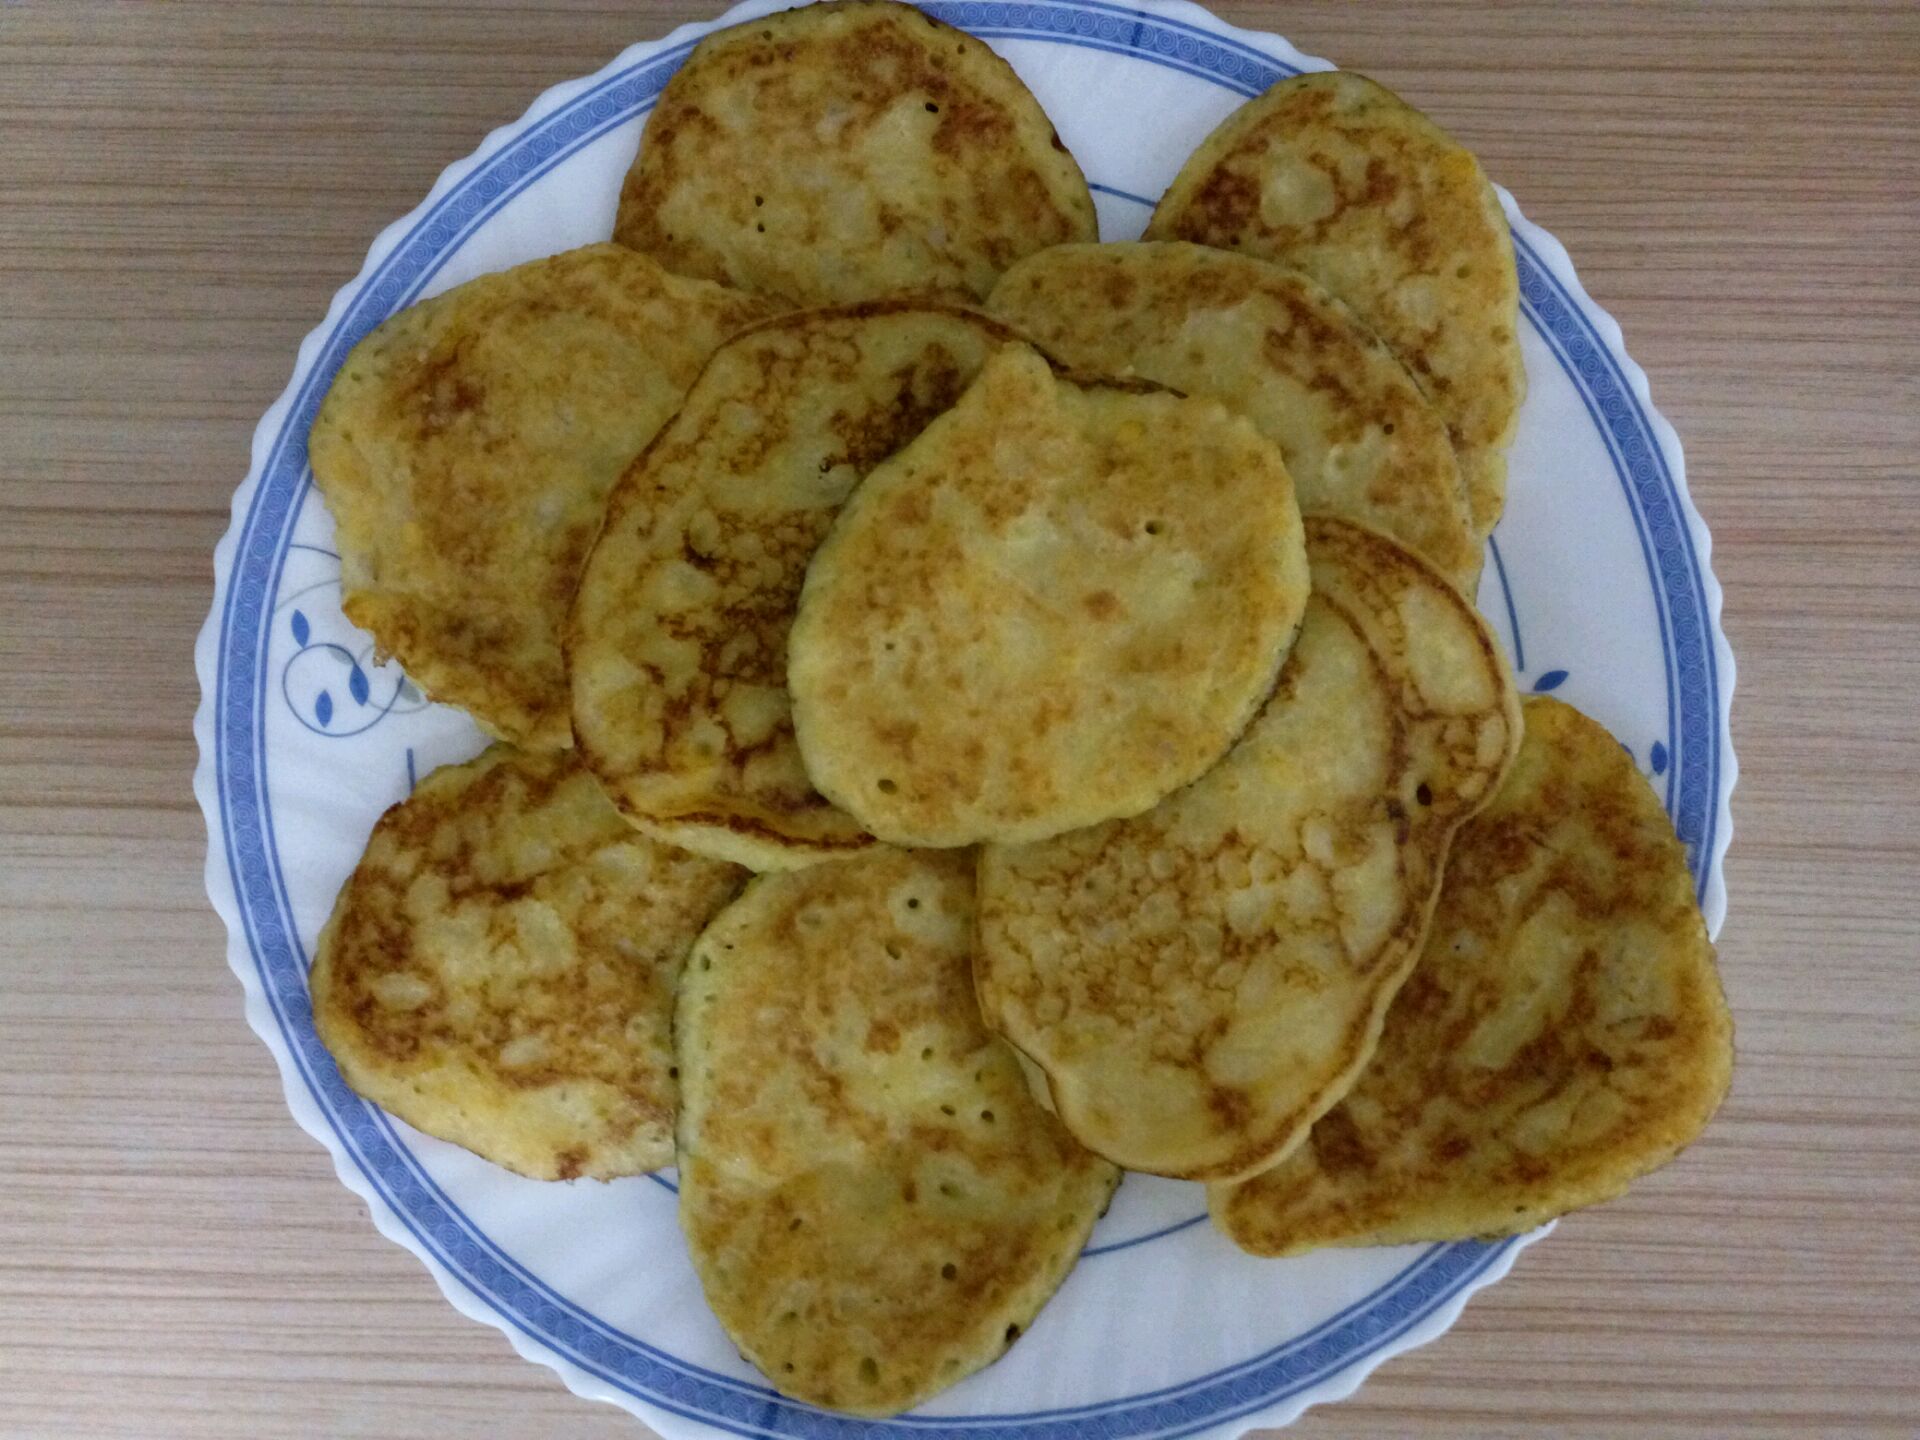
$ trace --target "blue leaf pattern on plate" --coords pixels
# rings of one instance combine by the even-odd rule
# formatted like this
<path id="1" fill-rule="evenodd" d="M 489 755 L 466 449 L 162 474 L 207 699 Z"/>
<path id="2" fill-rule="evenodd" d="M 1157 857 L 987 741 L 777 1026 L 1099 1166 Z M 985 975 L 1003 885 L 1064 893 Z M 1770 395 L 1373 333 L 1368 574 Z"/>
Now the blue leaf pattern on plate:
<path id="1" fill-rule="evenodd" d="M 1666 746 L 1657 740 L 1652 743 L 1650 754 L 1650 763 L 1653 774 L 1658 775 L 1664 774 L 1667 768 L 1669 757 Z"/>
<path id="2" fill-rule="evenodd" d="M 1544 694 L 1559 688 L 1568 678 L 1569 672 L 1563 668 L 1544 672 L 1535 682 L 1532 688 L 1534 693 Z"/>
<path id="3" fill-rule="evenodd" d="M 295 720 L 308 731 L 335 741 L 365 734 L 392 714 L 405 715 L 426 709 L 428 703 L 420 691 L 395 669 L 384 671 L 373 664 L 375 647 L 371 639 L 355 631 L 325 597 L 339 590 L 339 556 L 321 547 L 294 543 L 289 549 L 300 552 L 301 568 L 286 579 L 291 592 L 283 595 L 275 611 L 285 611 L 295 648 L 281 666 L 280 685 L 283 699 Z M 357 710 L 342 713 L 336 689 L 343 683 Z M 301 599 L 316 594 L 324 596 L 318 601 Z"/>

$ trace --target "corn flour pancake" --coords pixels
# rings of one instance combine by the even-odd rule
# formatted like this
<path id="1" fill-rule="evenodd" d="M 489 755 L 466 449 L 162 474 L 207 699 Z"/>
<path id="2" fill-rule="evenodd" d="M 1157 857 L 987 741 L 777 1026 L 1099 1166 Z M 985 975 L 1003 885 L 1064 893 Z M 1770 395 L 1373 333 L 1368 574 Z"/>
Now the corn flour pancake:
<path id="1" fill-rule="evenodd" d="M 1520 719 L 1511 677 L 1490 633 L 1471 606 L 1428 564 L 1381 535 L 1347 522 L 1315 517 L 1306 526 L 1314 594 L 1273 696 L 1232 752 L 1203 778 L 1144 815 L 1031 845 L 982 851 L 976 984 L 986 1021 L 1030 1060 L 1034 1082 L 1080 1141 L 1124 1167 L 1189 1179 L 1243 1178 L 1280 1160 L 1351 1084 L 1373 1050 L 1385 1010 L 1418 954 L 1453 832 L 1491 797 L 1519 745 Z"/>
<path id="2" fill-rule="evenodd" d="M 1339 301 L 1303 273 L 1224 251 L 1175 242 L 1061 246 L 1019 262 L 997 285 L 987 307 L 1067 363 L 1107 374 L 1140 376 L 1189 394 L 1211 396 L 1248 417 L 1283 453 L 1302 512 L 1358 520 L 1421 552 L 1471 597 L 1482 559 L 1446 426 L 1394 354 Z"/>
<path id="3" fill-rule="evenodd" d="M 883 841 L 925 847 L 1030 840 L 1145 809 L 1219 760 L 1268 694 L 1306 602 L 1308 579 L 1300 516 L 1280 451 L 1220 403 L 1059 377 L 1035 350 L 1015 346 L 994 355 L 958 402 L 861 483 L 811 561 L 788 643 L 788 677 L 798 746 L 815 785 Z"/>
<path id="4" fill-rule="evenodd" d="M 637 1175 L 671 1163 L 675 1085 L 670 1031 L 675 983 L 684 957 L 703 926 L 739 886 L 741 871 L 655 843 L 632 832 L 573 757 L 494 746 L 473 762 L 438 769 L 380 819 L 320 938 L 310 980 L 316 1029 L 351 1087 L 408 1123 L 533 1179 Z"/>
<path id="5" fill-rule="evenodd" d="M 1189 158 L 1156 208 L 1145 233 L 1149 240 L 1183 239 L 1285 263 L 1305 271 L 1353 309 L 1404 361 L 1450 428 L 1479 538 L 1490 533 L 1504 506 L 1505 458 L 1526 386 L 1517 328 L 1518 285 L 1511 239 L 1499 200 L 1472 153 L 1390 91 L 1359 75 L 1335 71 L 1285 79 L 1232 113 Z"/>
<path id="6" fill-rule="evenodd" d="M 335 378 L 308 440 L 314 479 L 337 523 L 344 611 L 432 698 L 464 707 L 487 733 L 535 748 L 562 748 L 571 743 L 560 631 L 610 486 L 676 407 L 713 349 L 728 335 L 772 311 L 768 302 L 663 271 L 643 256 L 603 243 L 478 278 L 392 316 L 355 347 Z"/>
<path id="7" fill-rule="evenodd" d="M 759 869 L 788 868 L 851 853 L 873 842 L 859 824 L 815 792 L 794 741 L 786 682 L 788 632 L 808 562 L 848 494 L 870 470 L 956 401 L 991 352 L 1017 340 L 1006 326 L 962 309 L 895 302 L 787 315 L 741 335 L 717 352 L 677 415 L 616 488 L 577 597 L 570 639 L 575 733 L 584 755 L 630 820 L 660 838 Z"/>
<path id="8" fill-rule="evenodd" d="M 1494 799 L 1457 837 L 1423 956 L 1389 1011 L 1379 1047 L 1352 1092 L 1313 1127 L 1306 1143 L 1275 1168 L 1241 1185 L 1214 1187 L 1209 1199 L 1217 1222 L 1243 1249 L 1279 1256 L 1322 1246 L 1448 1240 L 1520 1233 L 1574 1208 L 1612 1198 L 1699 1135 L 1727 1091 L 1732 1063 L 1732 1027 L 1682 846 L 1656 796 L 1617 742 L 1597 723 L 1551 698 L 1531 698 L 1524 707 L 1526 734 L 1514 769 Z"/>
<path id="9" fill-rule="evenodd" d="M 1119 1179 L 1116 1170 L 1084 1151 L 1029 1095 L 1014 1055 L 983 1027 L 968 972 L 974 888 L 971 856 L 875 848 L 854 859 L 758 878 L 702 935 L 685 970 L 676 1020 L 682 1091 L 678 1152 L 681 1220 L 707 1299 L 733 1342 L 786 1395 L 835 1410 L 880 1417 L 911 1407 L 998 1358 L 1026 1328 L 1069 1271 Z"/>
<path id="10" fill-rule="evenodd" d="M 717 32 L 701 42 L 661 94 L 622 192 L 613 237 L 677 271 L 814 306 L 902 296 L 965 301 L 984 298 L 997 275 L 1023 256 L 1060 242 L 1097 239 L 1097 219 L 1086 181 L 1035 98 L 1011 68 L 985 44 L 904 4 L 844 0 L 802 6 Z"/>

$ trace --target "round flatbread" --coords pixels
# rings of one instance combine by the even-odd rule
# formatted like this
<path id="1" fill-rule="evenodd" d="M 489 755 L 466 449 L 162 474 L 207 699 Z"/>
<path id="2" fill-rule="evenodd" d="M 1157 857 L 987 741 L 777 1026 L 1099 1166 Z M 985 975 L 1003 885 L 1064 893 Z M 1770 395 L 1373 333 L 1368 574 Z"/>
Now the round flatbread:
<path id="1" fill-rule="evenodd" d="M 981 859 L 977 984 L 985 1018 L 1033 1063 L 1035 1080 L 1082 1143 L 1126 1167 L 1187 1179 L 1236 1179 L 1273 1165 L 1348 1088 L 1374 1048 L 1384 1011 L 1417 956 L 1453 832 L 1491 797 L 1520 740 L 1513 681 L 1491 635 L 1472 607 L 1426 563 L 1380 534 L 1320 517 L 1306 522 L 1314 595 L 1272 698 L 1224 762 L 1147 814 L 1028 846 L 986 848 Z"/>
<path id="2" fill-rule="evenodd" d="M 1337 70 L 1285 79 L 1232 113 L 1189 158 L 1157 206 L 1145 233 L 1150 240 L 1188 240 L 1288 264 L 1305 271 L 1353 309 L 1404 361 L 1449 426 L 1467 486 L 1476 532 L 1484 539 L 1504 508 L 1504 451 L 1511 442 L 1526 382 L 1518 335 L 1518 286 L 1511 238 L 1501 203 L 1474 156 L 1423 114 L 1363 76 Z"/>
<path id="3" fill-rule="evenodd" d="M 968 974 L 973 903 L 972 857 L 875 849 L 856 859 L 758 878 L 703 934 L 686 969 L 676 1021 L 683 1092 L 678 1154 L 682 1225 L 707 1298 L 730 1337 L 785 1395 L 836 1410 L 877 1417 L 909 1408 L 1000 1357 L 1065 1278 L 1119 1179 L 1116 1170 L 1084 1151 L 1028 1094 L 1014 1056 L 981 1025 Z"/>
<path id="4" fill-rule="evenodd" d="M 484 276 L 399 312 L 355 346 L 335 378 L 308 440 L 314 479 L 336 521 L 344 610 L 431 698 L 461 706 L 489 733 L 533 748 L 564 748 L 571 740 L 560 631 L 611 485 L 677 406 L 712 350 L 729 334 L 772 312 L 769 302 L 668 273 L 643 256 L 603 243 Z"/>
<path id="5" fill-rule="evenodd" d="M 533 1179 L 633 1176 L 671 1163 L 675 1092 L 670 1031 L 675 981 L 694 937 L 739 886 L 741 871 L 658 844 L 633 833 L 572 756 L 495 746 L 471 763 L 440 768 L 382 817 L 320 936 L 310 981 L 316 1029 L 349 1086 L 412 1125 Z"/>
<path id="6" fill-rule="evenodd" d="M 969 311 L 900 301 L 788 315 L 742 335 L 716 353 L 678 415 L 617 487 L 577 597 L 570 643 L 575 729 L 582 752 L 631 821 L 660 838 L 759 869 L 789 868 L 855 852 L 873 842 L 862 827 L 813 789 L 794 741 L 786 681 L 788 632 L 809 560 L 853 486 L 958 398 L 990 353 L 1017 340 L 1010 328 Z"/>
<path id="7" fill-rule="evenodd" d="M 1097 219 L 1086 181 L 1041 108 L 1011 67 L 982 42 L 907 5 L 873 0 L 838 0 L 786 10 L 717 32 L 701 42 L 661 94 L 622 192 L 614 237 L 677 271 L 813 305 L 906 296 L 963 301 L 984 298 L 997 275 L 1019 258 L 1059 242 L 1097 239 Z"/>
<path id="8" fill-rule="evenodd" d="M 1482 560 L 1445 424 L 1391 350 L 1323 287 L 1301 272 L 1212 248 L 1172 242 L 1060 246 L 1018 263 L 998 283 L 987 307 L 1067 363 L 1105 374 L 1142 376 L 1190 395 L 1215 397 L 1249 418 L 1282 451 L 1302 512 L 1358 520 L 1421 552 L 1471 597 Z"/>
<path id="9" fill-rule="evenodd" d="M 1379 1045 L 1352 1092 L 1313 1127 L 1306 1143 L 1275 1168 L 1241 1185 L 1216 1187 L 1209 1198 L 1217 1222 L 1241 1247 L 1262 1255 L 1288 1255 L 1320 1246 L 1439 1241 L 1521 1233 L 1567 1211 L 1614 1197 L 1637 1178 L 1671 1159 L 1703 1130 L 1729 1087 L 1733 1029 L 1684 851 L 1654 792 L 1606 729 L 1564 704 L 1539 696 L 1525 704 L 1525 738 L 1514 768 L 1491 804 L 1458 833 L 1423 956 L 1389 1011 Z"/>
<path id="10" fill-rule="evenodd" d="M 857 489 L 811 562 L 788 643 L 797 742 L 814 783 L 882 840 L 923 847 L 1023 841 L 1142 811 L 1219 760 L 1269 691 L 1305 604 L 1308 580 L 1299 513 L 1279 450 L 1217 402 L 1060 378 L 1034 350 L 1012 346 L 989 359 L 972 388 Z"/>

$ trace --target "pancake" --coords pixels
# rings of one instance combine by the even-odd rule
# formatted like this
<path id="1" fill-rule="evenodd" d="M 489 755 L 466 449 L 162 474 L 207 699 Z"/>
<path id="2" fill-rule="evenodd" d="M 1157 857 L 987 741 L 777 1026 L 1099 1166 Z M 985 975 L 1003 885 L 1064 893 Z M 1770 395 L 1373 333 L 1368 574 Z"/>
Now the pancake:
<path id="1" fill-rule="evenodd" d="M 1119 1179 L 1113 1168 L 1085 1152 L 1028 1094 L 1015 1057 L 981 1025 L 968 977 L 973 895 L 971 856 L 874 849 L 859 858 L 757 879 L 701 936 L 684 975 L 676 1026 L 683 1090 L 678 1159 L 682 1224 L 708 1301 L 732 1340 L 784 1395 L 837 1410 L 878 1417 L 911 1407 L 999 1357 L 1025 1329 L 1071 1268 Z"/>
<path id="2" fill-rule="evenodd" d="M 648 260 L 614 245 L 594 245 L 482 277 L 394 315 L 355 347 L 335 378 L 308 440 L 314 479 L 336 521 L 344 612 L 432 698 L 466 708 L 487 733 L 535 748 L 564 748 L 571 740 L 559 633 L 612 483 L 675 409 L 712 350 L 730 333 L 771 312 L 768 302 L 667 273 Z"/>
<path id="3" fill-rule="evenodd" d="M 788 643 L 788 675 L 797 741 L 813 783 L 883 841 L 929 847 L 1032 840 L 1145 809 L 1216 763 L 1267 696 L 1305 604 L 1308 580 L 1299 513 L 1279 450 L 1219 403 L 1057 377 L 1037 351 L 1017 346 L 993 355 L 958 403 L 869 476 L 847 503 L 811 563 Z"/>
<path id="4" fill-rule="evenodd" d="M 1504 451 L 1511 441 L 1526 383 L 1517 330 L 1518 285 L 1511 239 L 1501 203 L 1473 155 L 1421 113 L 1369 79 L 1346 72 L 1326 72 L 1285 79 L 1231 114 L 1189 158 L 1159 203 L 1145 232 L 1150 240 L 1186 239 L 1303 269 L 1353 309 L 1403 360 L 1446 421 L 1457 451 L 1478 536 L 1489 534 L 1504 505 Z"/>
<path id="5" fill-rule="evenodd" d="M 1378 1049 L 1352 1092 L 1314 1126 L 1307 1142 L 1276 1168 L 1242 1185 L 1217 1187 L 1209 1197 L 1217 1222 L 1243 1249 L 1283 1256 L 1319 1246 L 1437 1241 L 1516 1234 L 1575 1208 L 1615 1197 L 1634 1179 L 1667 1162 L 1702 1131 L 1729 1087 L 1733 1028 L 1682 846 L 1655 795 L 1616 741 L 1599 724 L 1551 698 L 1531 698 L 1525 703 L 1525 738 L 1514 769 L 1492 803 L 1458 835 L 1424 954 L 1390 1010 Z"/>
<path id="6" fill-rule="evenodd" d="M 575 729 L 583 754 L 631 821 L 657 837 L 759 869 L 788 868 L 854 852 L 872 842 L 861 826 L 814 791 L 794 742 L 786 682 L 788 632 L 808 562 L 848 493 L 869 471 L 955 401 L 991 352 L 1017 338 L 1005 326 L 968 311 L 902 302 L 787 315 L 742 335 L 718 352 L 675 419 L 618 485 L 576 601 L 570 645 Z"/>
<path id="7" fill-rule="evenodd" d="M 497 744 L 473 762 L 438 769 L 380 819 L 319 940 L 310 980 L 316 1030 L 351 1087 L 408 1123 L 533 1179 L 633 1176 L 671 1163 L 675 1091 L 670 1030 L 675 982 L 685 955 L 706 922 L 738 888 L 741 871 L 648 841 L 632 832 L 572 756 L 562 753 L 530 754 Z"/>
<path id="8" fill-rule="evenodd" d="M 902 296 L 965 301 L 984 298 L 997 275 L 1021 257 L 1062 241 L 1097 239 L 1097 219 L 1086 181 L 1040 106 L 1010 66 L 983 43 L 907 5 L 844 0 L 790 9 L 717 32 L 701 42 L 662 92 L 621 195 L 614 237 L 679 272 L 816 306 Z"/>
<path id="9" fill-rule="evenodd" d="M 1060 246 L 1019 262 L 997 285 L 988 307 L 1067 363 L 1105 373 L 1138 375 L 1189 394 L 1214 397 L 1248 417 L 1282 451 L 1302 512 L 1358 520 L 1421 552 L 1471 597 L 1481 558 L 1445 425 L 1392 352 L 1319 284 L 1295 270 L 1184 242 Z"/>
<path id="10" fill-rule="evenodd" d="M 1511 678 L 1491 636 L 1473 608 L 1426 563 L 1382 536 L 1347 522 L 1318 517 L 1306 523 L 1314 593 L 1274 694 L 1230 755 L 1203 778 L 1144 815 L 1022 847 L 989 847 L 982 853 L 976 981 L 985 1019 L 1030 1059 L 1033 1078 L 1080 1141 L 1125 1167 L 1191 1180 L 1242 1178 L 1279 1161 L 1351 1084 L 1373 1050 L 1385 1010 L 1418 954 L 1453 832 L 1489 799 L 1514 755 L 1521 727 Z"/>

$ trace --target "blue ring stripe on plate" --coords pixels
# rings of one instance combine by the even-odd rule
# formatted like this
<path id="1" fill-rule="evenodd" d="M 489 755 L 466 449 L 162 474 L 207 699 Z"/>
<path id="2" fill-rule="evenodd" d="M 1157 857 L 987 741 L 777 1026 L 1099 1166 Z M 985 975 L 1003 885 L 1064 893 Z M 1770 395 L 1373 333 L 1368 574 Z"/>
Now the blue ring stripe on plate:
<path id="1" fill-rule="evenodd" d="M 1183 1231 L 1201 1223 L 1208 1218 L 1206 1211 L 1197 1214 L 1136 1236 L 1104 1245 L 1088 1247 L 1082 1250 L 1081 1259 L 1087 1259 L 1120 1252 Z"/>
<path id="2" fill-rule="evenodd" d="M 1697 549 L 1659 438 L 1615 357 L 1580 304 L 1523 239 L 1516 237 L 1524 304 L 1596 423 L 1623 488 L 1639 535 L 1662 622 L 1661 637 L 1669 672 L 1669 733 L 1675 737 L 1676 759 L 1668 775 L 1667 806 L 1695 870 L 1697 895 L 1703 896 L 1711 873 L 1719 805 L 1719 683 L 1716 652 Z M 1689 637 L 1699 656 L 1690 668 L 1680 653 Z M 1552 313 L 1537 317 L 1543 296 L 1557 301 Z M 1571 340 L 1584 340 L 1584 357 L 1572 353 Z M 1682 613 L 1696 633 L 1690 636 L 1679 628 Z M 1618 416 L 1607 415 L 1604 399 L 1614 399 Z M 1623 437 L 1619 422 L 1630 419 L 1634 427 Z M 1660 545 L 1658 531 L 1664 525 L 1669 544 Z M 1692 768 L 1686 781 L 1678 779 L 1683 766 Z M 1628 449 L 1637 439 L 1639 460 Z"/>
<path id="3" fill-rule="evenodd" d="M 1190 35 L 1200 42 L 1225 50 L 1235 51 L 1252 60 L 1278 66 L 1290 74 L 1298 73 L 1297 68 L 1280 61 L 1259 47 L 1199 26 L 1104 0 L 1074 0 L 1058 7 L 1069 11 L 1082 10 L 1134 21 L 1133 35 L 1137 36 L 1153 29 Z M 941 9 L 954 10 L 968 8 L 963 4 L 930 4 L 921 7 L 937 14 Z M 980 4 L 974 7 L 984 11 L 1017 9 L 1021 6 Z M 1004 23 L 984 19 L 982 23 Z"/>
<path id="4" fill-rule="evenodd" d="M 330 1061 L 312 1039 L 310 1014 L 305 1015 L 304 970 L 292 957 L 300 952 L 263 782 L 266 772 L 262 689 L 248 714 L 240 694 L 250 658 L 264 687 L 266 633 L 260 613 L 275 591 L 255 578 L 264 565 L 277 586 L 289 531 L 306 493 L 305 464 L 287 475 L 286 462 L 291 445 L 304 438 L 322 384 L 360 335 L 403 303 L 399 292 L 417 293 L 475 225 L 567 155 L 643 110 L 673 65 L 692 42 L 648 58 L 578 96 L 479 162 L 411 230 L 361 289 L 330 338 L 276 439 L 260 486 L 239 533 L 221 632 L 221 660 L 216 688 L 216 769 L 225 849 L 247 938 L 277 1023 L 306 1085 L 358 1167 L 428 1254 L 515 1327 L 569 1358 L 571 1363 L 666 1411 L 746 1434 L 865 1434 L 876 1428 L 791 1405 L 761 1388 L 715 1376 L 729 1392 L 719 1397 L 724 1413 L 694 1408 L 677 1396 L 688 1390 L 689 1375 L 661 1390 L 637 1386 L 553 1330 L 562 1326 L 595 1333 L 603 1350 L 612 1337 L 603 1322 L 596 1322 L 528 1274 L 506 1288 L 529 1292 L 518 1306 L 491 1292 L 424 1227 L 414 1209 L 440 1188 L 416 1168 L 418 1163 L 381 1116 L 350 1095 L 340 1103 L 337 1072 L 332 1095 L 314 1069 L 316 1061 L 331 1070 Z M 942 1420 L 907 1417 L 887 1427 L 907 1431 L 949 1427 L 979 1433 L 1015 1420 L 1026 1422 L 1008 1433 L 1021 1436 L 1058 1432 L 1098 1435 L 1177 1435 L 1257 1410 L 1321 1380 L 1386 1345 L 1458 1292 L 1509 1246 L 1434 1246 L 1386 1286 L 1352 1305 L 1320 1329 L 1234 1367 L 1154 1393 L 1058 1412 Z M 1105 4 L 1045 5 L 1051 11 L 1091 14 L 1097 36 L 1101 14 L 1125 16 L 1134 22 L 1126 38 L 1133 58 L 1185 71 L 1176 39 L 1173 55 L 1151 48 L 1152 42 L 1179 30 L 1198 36 L 1223 59 L 1232 51 L 1285 74 L 1293 68 L 1247 46 L 1187 25 Z M 1425 1291 L 1397 1322 L 1373 1327 L 1374 1335 L 1356 1335 L 1347 1346 L 1327 1345 L 1328 1328 L 1371 1317 L 1374 1307 L 1398 1298 L 1413 1280 L 1429 1278 Z M 1323 1354 L 1300 1365 L 1295 1376 L 1261 1375 L 1254 1389 L 1208 1397 L 1192 1393 L 1225 1375 L 1243 1383 L 1248 1371 L 1281 1356 L 1290 1359 L 1314 1345 L 1323 1346 Z M 1023 6 L 961 4 L 927 8 L 985 28 L 987 16 L 1009 14 Z M 1699 748 L 1716 763 L 1717 730 L 1702 738 L 1685 730 L 1676 733 L 1675 774 Z M 631 83 L 635 95 L 594 123 L 573 123 L 582 109 Z M 1647 450 L 1660 455 L 1638 401 L 1614 364 L 1612 388 L 1642 425 Z M 479 188 L 499 180 L 496 193 L 450 227 L 433 228 Z M 407 1197 L 394 1194 L 385 1172 L 415 1168 Z M 1016 36 L 1054 43 L 1084 44 L 1084 34 L 1041 32 Z M 459 1226 L 464 1243 L 499 1253 L 469 1222 Z M 1704 629 L 1706 615 L 1703 587 L 1695 572 L 1693 618 Z M 1169 1414 L 1169 1406 L 1144 1401 L 1181 1391 L 1185 1414 Z M 533 1325 L 523 1308 L 546 1320 L 543 1311 L 569 1312 L 585 1325 L 556 1313 L 555 1324 Z M 1561 290 L 1559 306 L 1578 323 L 1587 323 L 1579 307 Z M 1070 1414 L 1080 1419 L 1098 1416 L 1099 1424 L 1034 1424 Z M 442 1197 L 436 1205 L 443 1223 L 460 1212 Z M 1230 89 L 1240 77 L 1215 71 L 1206 76 Z M 1612 353 L 1591 334 L 1590 349 L 1613 363 Z M 1583 393 L 1582 375 L 1555 353 Z M 243 644 L 249 632 L 255 637 L 255 656 L 248 657 Z M 742 1401 L 752 1401 L 759 1414 L 737 1414 Z M 1711 678 L 1715 661 L 1710 642 L 1704 648 Z M 492 1264 L 521 1270 L 504 1254 Z M 526 163 L 503 178 L 498 173 L 526 157 Z M 1702 845 L 1701 865 L 1711 861 L 1711 845 Z M 1206 1409 L 1208 1398 L 1224 1401 L 1227 1408 Z M 1628 480 L 1622 456 L 1614 456 L 1616 469 Z M 643 98 L 638 87 L 657 77 L 657 81 Z M 626 1371 L 635 1370 L 635 1356 L 626 1359 Z M 1680 531 L 1691 556 L 1691 535 Z M 1271 1388 L 1281 1378 L 1286 1388 Z"/>
<path id="5" fill-rule="evenodd" d="M 1616 466 L 1640 520 L 1642 511 L 1650 512 L 1642 529 L 1643 542 L 1651 547 L 1658 538 L 1647 534 L 1647 526 L 1664 521 L 1674 542 L 1668 549 L 1684 558 L 1678 573 L 1651 558 L 1650 569 L 1658 596 L 1671 614 L 1675 602 L 1683 599 L 1701 633 L 1694 640 L 1700 654 L 1691 675 L 1677 653 L 1673 657 L 1681 714 L 1678 728 L 1668 721 L 1677 746 L 1693 747 L 1705 735 L 1706 780 L 1691 787 L 1695 798 L 1690 806 L 1686 786 L 1681 784 L 1679 805 L 1672 801 L 1679 763 L 1669 771 L 1669 809 L 1684 840 L 1696 848 L 1698 891 L 1704 896 L 1717 830 L 1720 768 L 1718 659 L 1705 592 L 1703 569 L 1665 452 L 1616 355 L 1558 277 L 1519 242 L 1586 338 L 1588 364 L 1621 401 L 1621 408 L 1634 422 L 1642 459 L 1638 473 L 1615 428 L 1596 419 L 1611 448 L 1617 448 Z M 1576 386 L 1587 399 L 1593 389 L 1589 378 L 1589 384 Z"/>
<path id="6" fill-rule="evenodd" d="M 982 28 L 969 31 L 983 37 L 1031 41 L 1062 45 L 1136 59 L 1145 58 L 1126 45 L 1049 32 L 998 28 Z M 1228 81 L 1212 74 L 1198 64 L 1154 56 L 1153 64 L 1207 82 L 1245 99 L 1253 98 L 1266 88 L 1265 84 Z M 1274 79 L 1282 78 L 1285 73 L 1276 66 Z"/>
<path id="7" fill-rule="evenodd" d="M 1504 562 L 1495 537 L 1490 534 L 1487 542 L 1489 554 L 1493 560 L 1504 598 L 1514 650 L 1514 666 L 1519 673 L 1525 671 L 1524 649 L 1516 605 Z"/>
<path id="8" fill-rule="evenodd" d="M 1531 303 L 1523 297 L 1522 305 L 1559 365 L 1576 381 L 1576 391 L 1600 438 L 1622 487 L 1624 500 L 1635 523 L 1637 537 L 1651 582 L 1662 653 L 1667 707 L 1667 727 L 1672 732 L 1678 684 L 1678 669 L 1671 637 L 1671 607 L 1660 581 L 1656 558 L 1648 535 L 1642 507 L 1633 487 L 1631 475 L 1623 456 L 1607 432 L 1603 415 L 1586 389 L 1579 384 L 1576 365 L 1561 336 L 1555 334 L 1551 326 L 1534 315 Z M 1676 830 L 1685 835 L 1673 813 L 1674 800 L 1671 776 L 1663 804 L 1676 823 Z"/>

